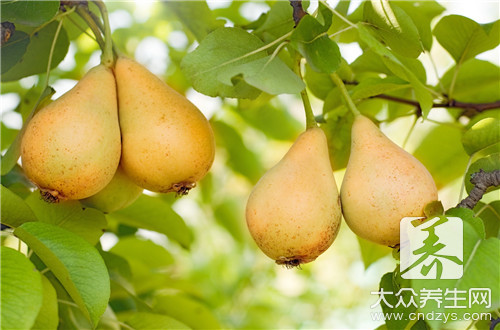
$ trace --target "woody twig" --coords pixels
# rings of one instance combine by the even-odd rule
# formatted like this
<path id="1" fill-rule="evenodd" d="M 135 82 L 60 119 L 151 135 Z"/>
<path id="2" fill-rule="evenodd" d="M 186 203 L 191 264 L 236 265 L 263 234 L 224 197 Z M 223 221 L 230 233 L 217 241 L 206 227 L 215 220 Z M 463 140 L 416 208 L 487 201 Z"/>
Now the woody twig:
<path id="1" fill-rule="evenodd" d="M 493 187 L 500 186 L 500 170 L 495 170 L 490 172 L 486 172 L 482 170 L 473 174 L 470 181 L 475 187 L 470 191 L 469 196 L 462 200 L 457 206 L 457 207 L 473 209 L 476 205 L 481 199 L 489 187 Z"/>

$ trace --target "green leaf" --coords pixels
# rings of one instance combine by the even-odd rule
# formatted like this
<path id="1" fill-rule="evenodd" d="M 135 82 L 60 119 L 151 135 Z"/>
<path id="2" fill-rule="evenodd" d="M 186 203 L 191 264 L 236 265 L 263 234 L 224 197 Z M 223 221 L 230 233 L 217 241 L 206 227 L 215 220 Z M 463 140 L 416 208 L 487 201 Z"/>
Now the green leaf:
<path id="1" fill-rule="evenodd" d="M 462 208 L 457 207 L 449 209 L 445 212 L 446 216 L 453 216 L 461 218 L 462 220 L 466 222 L 472 227 L 479 238 L 484 239 L 485 237 L 485 228 L 483 223 L 480 218 L 476 217 L 473 211 L 467 208 Z"/>
<path id="2" fill-rule="evenodd" d="M 1 176 L 1 180 L 2 184 L 17 195 L 24 199 L 28 197 L 32 192 L 30 189 L 35 187 L 31 183 L 26 177 L 22 168 L 17 164 L 7 175 Z"/>
<path id="3" fill-rule="evenodd" d="M 431 219 L 437 216 L 440 216 L 444 214 L 444 208 L 441 201 L 433 201 L 424 206 L 424 213 L 426 217 L 426 218 Z"/>
<path id="4" fill-rule="evenodd" d="M 1 150 L 4 150 L 8 148 L 12 143 L 15 139 L 19 131 L 20 130 L 9 128 L 8 128 L 2 121 L 0 131 L 1 129 Z"/>
<path id="5" fill-rule="evenodd" d="M 258 38 L 242 29 L 238 28 L 222 28 L 216 30 L 208 35 L 195 50 L 184 57 L 181 63 L 181 67 L 186 76 L 190 78 L 194 88 L 201 93 L 211 96 L 246 98 L 254 98 L 259 95 L 259 90 L 250 86 L 242 79 L 238 79 L 229 84 L 222 82 L 219 77 L 230 70 L 233 75 L 240 74 L 244 72 L 235 72 L 234 67 L 260 59 L 267 56 L 265 51 L 255 51 L 263 46 L 263 42 Z"/>
<path id="6" fill-rule="evenodd" d="M 351 133 L 351 129 L 354 119 L 354 117 L 350 111 L 349 112 L 345 106 L 341 106 L 331 111 L 329 111 L 326 117 L 326 123 L 321 125 L 321 127 L 325 132 L 327 138 L 331 165 L 333 170 L 341 169 L 346 167 L 350 155 Z M 333 96 L 335 92 L 338 93 L 336 88 L 325 101 L 325 107 L 328 100 L 334 97 L 340 97 L 338 96 Z M 328 108 L 324 108 L 325 111 Z"/>
<path id="7" fill-rule="evenodd" d="M 359 237 L 357 237 L 360 249 L 361 255 L 365 269 L 368 269 L 369 266 L 380 259 L 390 254 L 392 250 L 388 247 L 373 243 L 369 241 L 363 239 Z"/>
<path id="8" fill-rule="evenodd" d="M 30 38 L 30 42 L 25 53 L 20 60 L 6 72 L 2 72 L 1 79 L 2 82 L 17 80 L 24 77 L 32 75 L 46 72 L 48 64 L 49 55 L 52 43 L 58 26 L 58 22 L 54 21 L 37 32 Z M 55 68 L 64 58 L 69 48 L 69 40 L 63 27 L 60 32 L 53 52 L 51 68 Z"/>
<path id="9" fill-rule="evenodd" d="M 479 202 L 474 209 L 474 212 L 483 220 L 485 231 L 486 238 L 493 237 L 500 238 L 500 201 L 497 200 L 490 203 L 486 204 Z"/>
<path id="10" fill-rule="evenodd" d="M 350 90 L 350 93 L 353 100 L 363 99 L 401 89 L 408 88 L 409 84 L 405 81 L 399 78 L 391 76 L 386 78 L 369 78 L 361 80 L 360 83 Z"/>
<path id="11" fill-rule="evenodd" d="M 310 42 L 302 42 L 297 44 L 298 50 L 305 58 L 313 70 L 326 73 L 333 73 L 339 68 L 341 59 L 340 51 L 337 44 L 325 35 L 323 35 Z"/>
<path id="12" fill-rule="evenodd" d="M 39 221 L 55 225 L 72 232 L 88 241 L 91 245 L 95 245 L 98 241 L 107 227 L 107 222 L 103 213 L 97 210 L 91 208 L 83 209 L 79 201 L 62 201 L 58 203 L 46 203 L 40 196 L 39 191 L 35 191 L 25 200 Z"/>
<path id="13" fill-rule="evenodd" d="M 433 99 L 432 94 L 428 91 L 426 87 L 419 78 L 420 77 L 407 67 L 405 65 L 402 61 L 386 48 L 376 39 L 371 35 L 367 28 L 362 24 L 358 23 L 358 32 L 361 39 L 376 53 L 381 57 L 383 62 L 389 69 L 392 72 L 397 76 L 409 82 L 412 86 L 415 92 L 416 97 L 420 105 L 424 119 L 426 118 L 433 104 Z"/>
<path id="14" fill-rule="evenodd" d="M 415 106 L 401 103 L 397 102 L 387 102 L 387 120 L 390 121 L 394 120 L 400 117 L 409 115 L 415 113 Z M 413 90 L 410 88 L 406 89 L 403 89 L 391 92 L 390 95 L 392 96 L 399 97 L 405 99 L 411 99 L 414 97 Z"/>
<path id="15" fill-rule="evenodd" d="M 276 1 L 272 6 L 270 10 L 267 14 L 265 21 L 261 26 L 254 31 L 254 34 L 258 36 L 263 40 L 267 42 L 270 42 L 292 31 L 294 25 L 293 16 L 292 17 L 293 10 L 289 3 L 284 1 Z"/>
<path id="16" fill-rule="evenodd" d="M 479 159 L 471 164 L 465 176 L 465 187 L 468 194 L 474 186 L 470 181 L 473 174 L 478 172 L 481 170 L 488 172 L 500 169 L 500 152 L 498 153 L 494 153 L 485 157 Z M 500 189 L 500 185 L 495 187 L 489 187 L 485 192 L 490 192 L 495 190 Z"/>
<path id="17" fill-rule="evenodd" d="M 464 151 L 460 142 L 461 136 L 461 131 L 453 127 L 444 125 L 440 125 L 435 127 L 428 133 L 414 152 L 413 155 L 422 162 L 432 175 L 438 188 L 440 188 L 446 185 L 462 175 L 468 163 L 468 156 Z"/>
<path id="18" fill-rule="evenodd" d="M 342 43 L 351 43 L 357 41 L 357 33 L 355 28 L 353 28 L 342 19 L 336 15 L 333 15 L 332 19 L 332 23 L 328 32 L 329 35 L 334 35 L 332 38 L 334 41 Z M 355 19 L 353 15 L 348 15 L 350 4 L 351 6 L 351 1 L 339 1 L 334 9 L 344 17 L 348 17 L 348 20 L 353 23 L 356 23 L 362 19 L 361 15 Z M 358 9 L 362 7 L 363 6 L 359 6 Z"/>
<path id="19" fill-rule="evenodd" d="M 464 276 L 458 280 L 457 288 L 464 290 L 464 289 L 484 287 L 491 288 L 492 307 L 488 310 L 492 311 L 500 307 L 500 290 L 498 286 L 500 267 L 500 240 L 496 238 L 490 238 L 488 239 L 478 241 L 474 246 L 467 263 L 464 263 Z M 483 309 L 474 308 L 479 311 Z"/>
<path id="20" fill-rule="evenodd" d="M 100 253 L 105 263 L 109 273 L 112 280 L 123 280 L 121 279 L 130 280 L 132 277 L 132 275 L 130 266 L 126 259 L 116 254 L 106 251 L 99 250 Z M 113 295 L 113 289 L 112 292 Z"/>
<path id="21" fill-rule="evenodd" d="M 235 171 L 245 176 L 253 183 L 257 182 L 265 170 L 257 153 L 247 147 L 244 142 L 239 132 L 233 127 L 221 121 L 213 121 L 212 124 L 216 138 L 217 144 L 224 146 L 227 151 L 227 161 L 229 166 Z"/>
<path id="22" fill-rule="evenodd" d="M 237 241 L 241 243 L 245 241 L 246 236 L 246 229 L 243 224 L 245 223 L 243 215 L 244 213 L 244 208 L 241 204 L 239 200 L 231 198 L 227 198 L 221 203 L 215 206 L 213 212 L 214 212 L 214 216 L 218 223 L 226 229 L 233 237 Z"/>
<path id="23" fill-rule="evenodd" d="M 434 0 L 425 0 L 423 1 L 399 1 L 395 2 L 397 6 L 404 10 L 406 14 L 410 17 L 417 28 L 419 33 L 420 39 L 425 50 L 430 50 L 432 45 L 432 38 L 431 23 L 433 18 L 441 14 L 446 9 Z"/>
<path id="24" fill-rule="evenodd" d="M 187 326 L 184 323 L 180 322 L 173 318 L 165 315 L 151 313 L 142 312 L 138 313 L 135 313 L 126 318 L 125 321 L 128 325 L 135 329 L 191 329 Z"/>
<path id="25" fill-rule="evenodd" d="M 357 75 L 360 73 L 371 72 L 382 73 L 389 76 L 393 74 L 384 63 L 381 57 L 378 53 L 371 49 L 365 49 L 362 54 L 358 57 L 356 59 L 351 65 L 352 68 Z M 382 49 L 379 50 L 382 51 Z"/>
<path id="26" fill-rule="evenodd" d="M 39 222 L 28 222 L 15 229 L 14 234 L 26 243 L 37 255 L 57 278 L 87 318 L 95 325 L 106 309 L 110 294 L 109 276 L 103 260 L 96 249 L 81 237 L 69 231 L 50 224 Z"/>
<path id="27" fill-rule="evenodd" d="M 467 153 L 471 155 L 481 150 L 492 146 L 496 144 L 499 144 L 497 151 L 500 151 L 500 123 L 500 119 L 490 118 L 485 118 L 475 124 L 468 130 L 464 134 L 462 138 L 462 143 Z"/>
<path id="28" fill-rule="evenodd" d="M 4 246 L 0 246 L 1 270 L 1 290 L 0 294 L 1 310 L 1 329 L 30 329 L 33 325 L 42 305 L 42 284 L 40 272 L 36 271 L 35 267 L 26 256 L 15 250 Z"/>
<path id="29" fill-rule="evenodd" d="M 496 65 L 488 61 L 484 61 L 476 59 L 472 59 L 462 64 L 455 79 L 453 94 L 454 98 L 463 102 L 482 103 L 494 102 L 498 100 L 498 92 L 500 89 L 500 68 Z M 452 66 L 442 77 L 441 82 L 445 90 L 449 90 L 455 75 L 456 66 Z M 440 88 L 438 85 L 436 88 Z"/>
<path id="30" fill-rule="evenodd" d="M 276 102 L 271 102 L 276 100 L 269 100 L 269 95 L 263 94 L 256 99 L 256 101 L 240 100 L 239 107 L 235 109 L 242 118 L 249 124 L 256 129 L 260 130 L 270 138 L 280 140 L 292 140 L 298 136 L 302 129 L 302 124 L 285 109 L 285 106 Z M 261 102 L 255 103 L 260 99 L 263 101 Z"/>
<path id="31" fill-rule="evenodd" d="M 325 100 L 327 96 L 332 89 L 337 88 L 330 77 L 330 75 L 313 70 L 310 65 L 306 61 L 305 68 L 305 75 L 304 77 L 307 84 L 308 89 L 312 92 L 313 95 L 322 100 Z"/>
<path id="32" fill-rule="evenodd" d="M 315 39 L 322 35 L 326 35 L 332 20 L 332 13 L 328 10 L 324 10 L 324 5 L 320 4 L 319 10 L 328 15 L 323 16 L 325 21 L 322 25 L 316 18 L 310 15 L 306 15 L 302 18 L 297 26 L 293 31 L 290 40 L 306 43 L 311 42 Z"/>
<path id="33" fill-rule="evenodd" d="M 387 292 L 392 292 L 393 294 L 385 295 L 386 300 L 391 306 L 388 305 L 382 301 L 380 305 L 384 313 L 396 313 L 403 316 L 399 321 L 395 318 L 391 319 L 386 319 L 386 325 L 388 330 L 393 330 L 406 329 L 406 326 L 410 321 L 409 313 L 415 313 L 417 308 L 413 305 L 406 307 L 402 304 L 396 307 L 400 298 L 405 302 L 408 302 L 412 295 L 412 293 L 407 291 L 402 290 L 398 298 L 396 295 L 401 288 L 401 285 L 396 277 L 394 273 L 387 273 L 382 276 L 380 283 L 379 288 Z"/>
<path id="34" fill-rule="evenodd" d="M 217 20 L 208 6 L 206 2 L 198 1 L 190 1 L 186 2 L 176 1 L 168 1 L 163 3 L 167 6 L 169 11 L 173 12 L 179 19 L 193 34 L 200 43 L 208 34 L 217 29 L 224 26 L 224 20 Z"/>
<path id="35" fill-rule="evenodd" d="M 154 243 L 150 240 L 141 239 L 134 236 L 129 236 L 119 240 L 117 244 L 112 247 L 110 251 L 114 254 L 120 256 L 126 260 L 138 262 L 147 267 L 150 271 L 155 272 L 161 271 L 174 263 L 174 257 L 163 247 Z"/>
<path id="36" fill-rule="evenodd" d="M 322 23 L 312 16 L 307 15 L 302 18 L 292 34 L 290 39 L 297 50 L 306 58 L 307 62 L 313 70 L 326 73 L 333 73 L 339 68 L 341 60 L 340 52 L 336 43 L 328 37 L 327 33 L 332 21 L 332 12 L 320 3 L 318 10 L 321 15 Z"/>
<path id="37" fill-rule="evenodd" d="M 182 294 L 162 294 L 156 296 L 153 305 L 153 309 L 163 314 L 170 316 L 194 329 L 220 329 L 221 327 L 218 321 L 212 314 L 207 306 L 201 302 L 193 299 L 186 295 Z"/>
<path id="38" fill-rule="evenodd" d="M 443 300 L 443 304 L 439 308 L 434 301 L 429 301 L 424 307 L 420 306 L 419 311 L 423 313 L 438 312 L 456 313 L 458 318 L 463 317 L 463 312 L 474 313 L 479 313 L 492 311 L 500 307 L 500 289 L 498 285 L 500 266 L 500 240 L 493 238 L 485 240 L 481 238 L 467 218 L 465 218 L 463 224 L 463 236 L 464 240 L 463 251 L 463 277 L 457 280 L 412 280 L 411 285 L 418 294 L 423 289 L 438 290 L 442 290 L 444 296 L 446 289 L 465 291 L 467 296 L 465 301 L 458 301 L 458 305 L 464 305 L 468 308 L 445 308 L 446 305 L 452 304 Z M 474 304 L 468 306 L 468 298 L 469 290 L 475 288 L 487 288 L 491 289 L 491 308 L 485 308 L 484 305 Z M 426 320 L 432 328 L 438 328 L 442 325 L 442 321 L 434 320 Z"/>
<path id="39" fill-rule="evenodd" d="M 26 25 L 36 27 L 48 21 L 56 15 L 59 9 L 60 3 L 59 1 L 32 1 L 23 0 L 19 1 L 2 1 L 1 8 L 2 22 L 7 21 L 16 24 Z"/>
<path id="40" fill-rule="evenodd" d="M 231 85 L 232 78 L 240 74 L 242 74 L 245 81 L 250 85 L 272 95 L 285 94 L 294 94 L 298 93 L 306 87 L 297 75 L 290 70 L 279 58 L 268 56 L 247 63 L 235 66 L 229 67 L 225 70 L 220 72 L 218 77 L 219 81 L 227 85 Z M 276 80 L 279 76 L 279 82 Z"/>
<path id="41" fill-rule="evenodd" d="M 26 51 L 27 47 L 30 42 L 30 38 L 28 34 L 22 31 L 15 31 L 7 43 L 3 44 L 0 49 L 1 51 L 1 72 L 2 74 L 6 72 L 16 64 L 22 57 Z"/>
<path id="42" fill-rule="evenodd" d="M 43 301 L 42 306 L 39 312 L 34 325 L 32 329 L 54 330 L 58 328 L 59 319 L 58 314 L 58 304 L 56 291 L 50 282 L 45 276 L 41 276 L 42 281 L 43 293 Z"/>
<path id="43" fill-rule="evenodd" d="M 115 219 L 121 223 L 131 226 L 156 231 L 166 235 L 171 239 L 176 241 L 183 247 L 188 248 L 193 241 L 193 237 L 191 232 L 181 217 L 172 209 L 171 205 L 160 198 L 145 195 L 141 195 L 137 201 L 127 208 L 117 211 L 107 216 Z"/>
<path id="44" fill-rule="evenodd" d="M 454 59 L 456 63 L 462 63 L 472 58 L 481 53 L 494 48 L 500 43 L 500 21 L 498 20 L 489 24 L 481 25 L 469 18 L 457 15 L 450 15 L 442 18 L 435 27 L 433 32 L 439 42 L 448 52 Z"/>
<path id="45" fill-rule="evenodd" d="M 15 228 L 28 221 L 38 221 L 34 213 L 22 198 L 17 195 L 7 188 L 2 185 L 1 188 L 1 223 L 8 225 Z"/>
<path id="46" fill-rule="evenodd" d="M 364 3 L 363 13 L 365 21 L 369 23 L 368 28 L 375 36 L 390 47 L 394 52 L 409 57 L 416 58 L 423 50 L 418 30 L 411 18 L 407 15 L 405 11 L 387 0 L 373 0 Z"/>

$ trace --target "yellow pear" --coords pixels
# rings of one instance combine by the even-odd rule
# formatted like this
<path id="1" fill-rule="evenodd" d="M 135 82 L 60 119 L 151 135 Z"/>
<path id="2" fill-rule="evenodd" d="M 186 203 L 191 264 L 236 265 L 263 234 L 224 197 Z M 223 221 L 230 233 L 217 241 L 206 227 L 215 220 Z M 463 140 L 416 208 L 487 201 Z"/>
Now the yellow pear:
<path id="1" fill-rule="evenodd" d="M 122 157 L 121 164 L 126 174 L 138 185 L 146 189 L 157 192 L 176 192 L 180 194 L 186 194 L 207 173 L 213 163 L 215 151 L 215 142 L 213 132 L 209 123 L 202 113 L 192 103 L 134 60 L 121 57 L 117 61 L 115 67 L 115 76 L 117 81 L 118 93 L 119 114 L 122 137 Z"/>
<path id="2" fill-rule="evenodd" d="M 400 240 L 399 231 L 400 220 L 405 217 L 424 216 L 424 209 L 425 205 L 438 199 L 437 188 L 431 175 L 425 167 L 414 157 L 387 138 L 371 120 L 359 114 L 355 119 L 352 128 L 351 152 L 341 188 L 341 197 L 344 219 L 354 233 L 363 238 L 382 245 L 393 246 L 398 245 Z"/>
<path id="3" fill-rule="evenodd" d="M 246 218 L 249 231 L 259 247 L 266 255 L 280 264 L 288 266 L 294 266 L 313 261 L 331 245 L 337 235 L 341 219 L 341 209 L 339 195 L 330 163 L 326 136 L 320 128 L 311 128 L 301 134 L 281 161 L 267 172 L 258 182 L 251 193 L 247 203 L 246 212 Z"/>
<path id="4" fill-rule="evenodd" d="M 96 194 L 80 201 L 81 203 L 89 207 L 95 208 L 103 212 L 108 213 L 122 209 L 128 206 L 138 199 L 144 189 L 136 185 L 128 178 L 119 166 L 114 176 L 108 185 Z"/>
<path id="5" fill-rule="evenodd" d="M 22 140 L 21 147 L 22 166 L 28 178 L 40 188 L 46 200 L 56 201 L 60 199 L 80 199 L 88 197 L 103 189 L 111 180 L 118 166 L 121 152 L 121 147 L 117 108 L 116 85 L 112 71 L 103 65 L 99 65 L 89 71 L 72 89 L 37 113 L 29 122 Z"/>

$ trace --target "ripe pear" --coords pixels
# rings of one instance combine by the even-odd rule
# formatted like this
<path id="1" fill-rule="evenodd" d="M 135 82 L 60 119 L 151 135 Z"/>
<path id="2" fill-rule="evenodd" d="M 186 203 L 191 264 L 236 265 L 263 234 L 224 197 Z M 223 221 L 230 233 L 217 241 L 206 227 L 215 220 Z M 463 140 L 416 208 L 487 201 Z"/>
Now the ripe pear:
<path id="1" fill-rule="evenodd" d="M 399 230 L 400 220 L 405 217 L 424 216 L 424 209 L 425 205 L 438 199 L 437 188 L 431 175 L 425 167 L 414 157 L 398 146 L 385 136 L 371 120 L 359 114 L 355 119 L 352 128 L 351 152 L 341 188 L 341 199 L 344 217 L 348 225 L 354 233 L 363 238 L 382 245 L 395 246 L 400 242 Z"/>
<path id="2" fill-rule="evenodd" d="M 144 189 L 136 185 L 126 176 L 120 166 L 119 166 L 113 178 L 107 186 L 96 194 L 80 201 L 81 203 L 89 207 L 95 208 L 102 211 L 102 212 L 109 213 L 122 209 L 130 205 L 139 198 Z"/>
<path id="3" fill-rule="evenodd" d="M 330 162 L 326 137 L 323 131 L 319 128 L 311 128 L 300 135 L 287 153 L 280 162 L 268 171 L 258 182 L 249 196 L 246 209 L 246 218 L 249 231 L 259 247 L 266 255 L 280 264 L 287 266 L 295 266 L 313 261 L 331 245 L 337 235 L 341 219 L 341 209 L 339 195 Z"/>
<path id="4" fill-rule="evenodd" d="M 214 134 L 208 121 L 196 106 L 149 71 L 143 66 L 131 59 L 120 57 L 117 61 L 115 67 L 115 76 L 117 81 L 120 125 L 122 136 L 122 157 L 121 164 L 126 174 L 138 185 L 146 189 L 157 192 L 176 192 L 180 194 L 186 194 L 207 173 L 213 163 L 215 152 L 215 145 Z"/>
<path id="5" fill-rule="evenodd" d="M 101 64 L 93 68 L 69 91 L 62 96 L 39 111 L 29 122 L 22 140 L 21 147 L 22 166 L 28 178 L 39 187 L 46 200 L 57 201 L 61 199 L 80 199 L 88 197 L 103 189 L 111 180 L 119 164 L 121 150 L 120 133 L 117 108 L 116 85 L 112 71 L 108 68 Z"/>

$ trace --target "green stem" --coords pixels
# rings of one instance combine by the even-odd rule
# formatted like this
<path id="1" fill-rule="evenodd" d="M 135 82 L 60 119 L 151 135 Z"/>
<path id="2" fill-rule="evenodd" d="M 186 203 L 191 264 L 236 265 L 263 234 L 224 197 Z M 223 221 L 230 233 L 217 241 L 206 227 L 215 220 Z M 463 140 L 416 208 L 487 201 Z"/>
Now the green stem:
<path id="1" fill-rule="evenodd" d="M 85 8 L 79 6 L 77 10 L 77 12 L 87 24 L 95 35 L 95 39 L 99 45 L 100 49 L 104 51 L 105 47 L 105 42 L 103 38 L 102 37 L 101 32 L 98 26 L 89 13 L 89 11 Z"/>
<path id="2" fill-rule="evenodd" d="M 300 93 L 304 108 L 306 119 L 306 129 L 317 127 L 317 123 L 315 119 L 314 115 L 310 102 L 306 89 L 305 87 Z M 294 67 L 294 71 L 301 80 L 303 80 L 303 78 L 301 72 L 301 58 L 300 54 L 297 53 L 296 58 L 296 64 Z"/>
<path id="3" fill-rule="evenodd" d="M 358 28 L 356 27 L 358 26 L 350 21 L 337 11 L 329 6 L 324 0 L 320 0 L 320 2 L 326 6 L 331 12 L 337 16 L 343 21 L 347 24 L 354 28 Z"/>
<path id="4" fill-rule="evenodd" d="M 317 127 L 317 125 L 308 96 L 306 89 L 305 87 L 301 92 L 300 94 L 304 105 L 304 108 L 306 116 L 306 129 Z"/>
<path id="5" fill-rule="evenodd" d="M 419 117 L 415 116 L 411 126 L 408 132 L 402 145 L 403 150 L 404 149 L 415 127 L 417 122 L 418 118 Z"/>
<path id="6" fill-rule="evenodd" d="M 113 51 L 112 38 L 109 20 L 108 12 L 106 7 L 102 0 L 95 0 L 94 2 L 98 7 L 101 13 L 104 24 L 104 31 L 105 45 L 102 53 L 101 62 L 103 64 L 107 67 L 112 67 L 114 64 L 114 58 Z"/>
<path id="7" fill-rule="evenodd" d="M 360 113 L 350 96 L 345 86 L 345 85 L 337 73 L 332 73 L 331 76 L 333 80 L 334 83 L 336 84 L 340 91 L 343 96 L 344 101 L 346 105 L 353 114 L 355 116 L 361 115 L 360 114 Z"/>
<path id="8" fill-rule="evenodd" d="M 61 18 L 57 27 L 51 46 L 50 50 L 49 55 L 46 73 L 46 77 L 44 86 L 44 90 L 48 87 L 49 81 L 50 73 L 52 62 L 53 55 L 57 41 L 60 32 L 62 28 L 64 18 Z"/>
<path id="9" fill-rule="evenodd" d="M 104 33 L 105 31 L 104 25 L 102 23 L 98 17 L 92 11 L 88 11 L 90 16 L 98 27 L 99 27 L 100 31 Z M 112 48 L 115 55 L 115 56 L 120 57 L 118 56 L 123 56 L 123 54 L 118 48 L 112 39 Z"/>
<path id="10" fill-rule="evenodd" d="M 448 100 L 452 100 L 453 99 L 453 95 L 457 78 L 458 78 L 458 73 L 460 68 L 461 62 L 459 62 L 456 66 L 454 71 L 448 92 Z"/>

